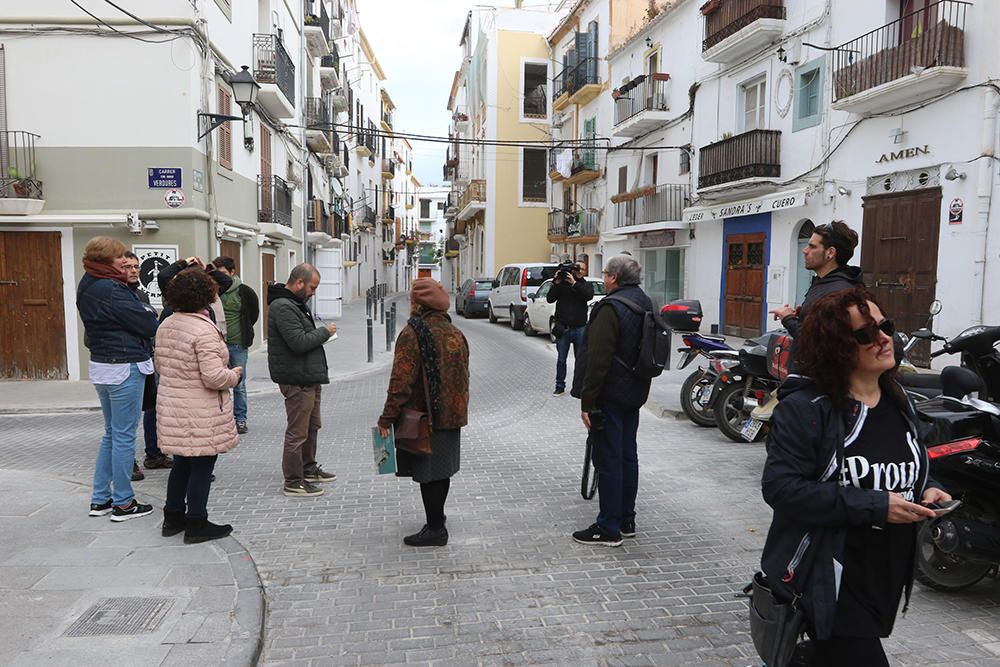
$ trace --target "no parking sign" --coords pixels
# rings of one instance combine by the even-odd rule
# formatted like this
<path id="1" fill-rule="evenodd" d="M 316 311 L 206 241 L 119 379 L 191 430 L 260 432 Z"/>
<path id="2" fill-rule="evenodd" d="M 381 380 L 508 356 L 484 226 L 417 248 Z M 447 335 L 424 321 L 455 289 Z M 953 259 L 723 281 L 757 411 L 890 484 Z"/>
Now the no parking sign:
<path id="1" fill-rule="evenodd" d="M 949 224 L 957 225 L 958 224 L 962 224 L 963 219 L 964 203 L 962 199 L 958 198 L 954 198 L 949 205 Z"/>

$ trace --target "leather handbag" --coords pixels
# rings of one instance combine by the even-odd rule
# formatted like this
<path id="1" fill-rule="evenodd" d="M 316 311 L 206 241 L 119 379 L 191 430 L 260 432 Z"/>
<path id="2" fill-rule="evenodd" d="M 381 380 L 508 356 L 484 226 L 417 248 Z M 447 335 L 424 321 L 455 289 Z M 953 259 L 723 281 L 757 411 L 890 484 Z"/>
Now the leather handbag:
<path id="1" fill-rule="evenodd" d="M 799 602 L 800 598 L 798 594 L 790 603 L 779 602 L 774 596 L 762 572 L 757 572 L 749 585 L 749 598 L 750 634 L 757 653 L 768 667 L 787 667 L 792 664 L 800 637 L 806 632 L 807 620 Z"/>
<path id="2" fill-rule="evenodd" d="M 432 453 L 431 437 L 433 429 L 430 406 L 430 397 L 426 373 L 422 369 L 422 374 L 427 411 L 423 412 L 412 408 L 403 408 L 394 426 L 396 448 L 415 455 L 427 456 Z"/>

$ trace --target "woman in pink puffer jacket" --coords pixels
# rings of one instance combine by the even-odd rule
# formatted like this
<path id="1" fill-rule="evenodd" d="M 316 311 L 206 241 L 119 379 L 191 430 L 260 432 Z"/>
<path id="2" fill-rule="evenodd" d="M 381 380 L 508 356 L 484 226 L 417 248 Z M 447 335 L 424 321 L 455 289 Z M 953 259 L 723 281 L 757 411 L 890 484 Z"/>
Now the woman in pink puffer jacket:
<path id="1" fill-rule="evenodd" d="M 202 268 L 194 267 L 182 270 L 166 287 L 164 297 L 175 312 L 158 327 L 154 359 L 159 380 L 156 410 L 160 451 L 175 456 L 167 487 L 162 534 L 169 537 L 184 531 L 186 543 L 195 543 L 224 537 L 232 532 L 232 525 L 217 525 L 208 521 L 207 504 L 213 470 L 218 454 L 231 450 L 239 441 L 233 416 L 233 409 L 229 389 L 240 382 L 241 368 L 228 369 L 229 356 L 226 342 L 208 315 L 207 311 L 217 294 L 218 286 Z"/>

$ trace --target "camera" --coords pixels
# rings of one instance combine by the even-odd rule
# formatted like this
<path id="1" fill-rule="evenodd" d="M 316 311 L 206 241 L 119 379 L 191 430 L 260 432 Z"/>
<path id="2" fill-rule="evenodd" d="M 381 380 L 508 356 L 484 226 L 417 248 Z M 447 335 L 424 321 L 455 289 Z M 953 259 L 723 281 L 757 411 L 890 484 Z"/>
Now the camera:
<path id="1" fill-rule="evenodd" d="M 568 260 L 559 264 L 556 268 L 555 279 L 561 279 L 570 274 L 574 273 L 576 270 L 576 262 Z"/>
<path id="2" fill-rule="evenodd" d="M 129 213 L 126 217 L 126 224 L 130 233 L 137 236 L 142 235 L 145 224 L 139 217 L 137 213 Z"/>

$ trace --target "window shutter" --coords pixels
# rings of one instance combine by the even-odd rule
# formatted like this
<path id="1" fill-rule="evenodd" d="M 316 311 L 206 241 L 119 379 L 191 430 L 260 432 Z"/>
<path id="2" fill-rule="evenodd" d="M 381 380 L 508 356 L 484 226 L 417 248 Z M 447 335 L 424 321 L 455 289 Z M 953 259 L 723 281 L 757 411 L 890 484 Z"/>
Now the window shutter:
<path id="1" fill-rule="evenodd" d="M 218 129 L 218 141 L 219 147 L 218 154 L 219 164 L 228 169 L 232 169 L 232 132 L 229 121 L 225 121 Z M 218 93 L 218 113 L 224 115 L 231 115 L 231 94 L 223 88 L 219 86 Z"/>

